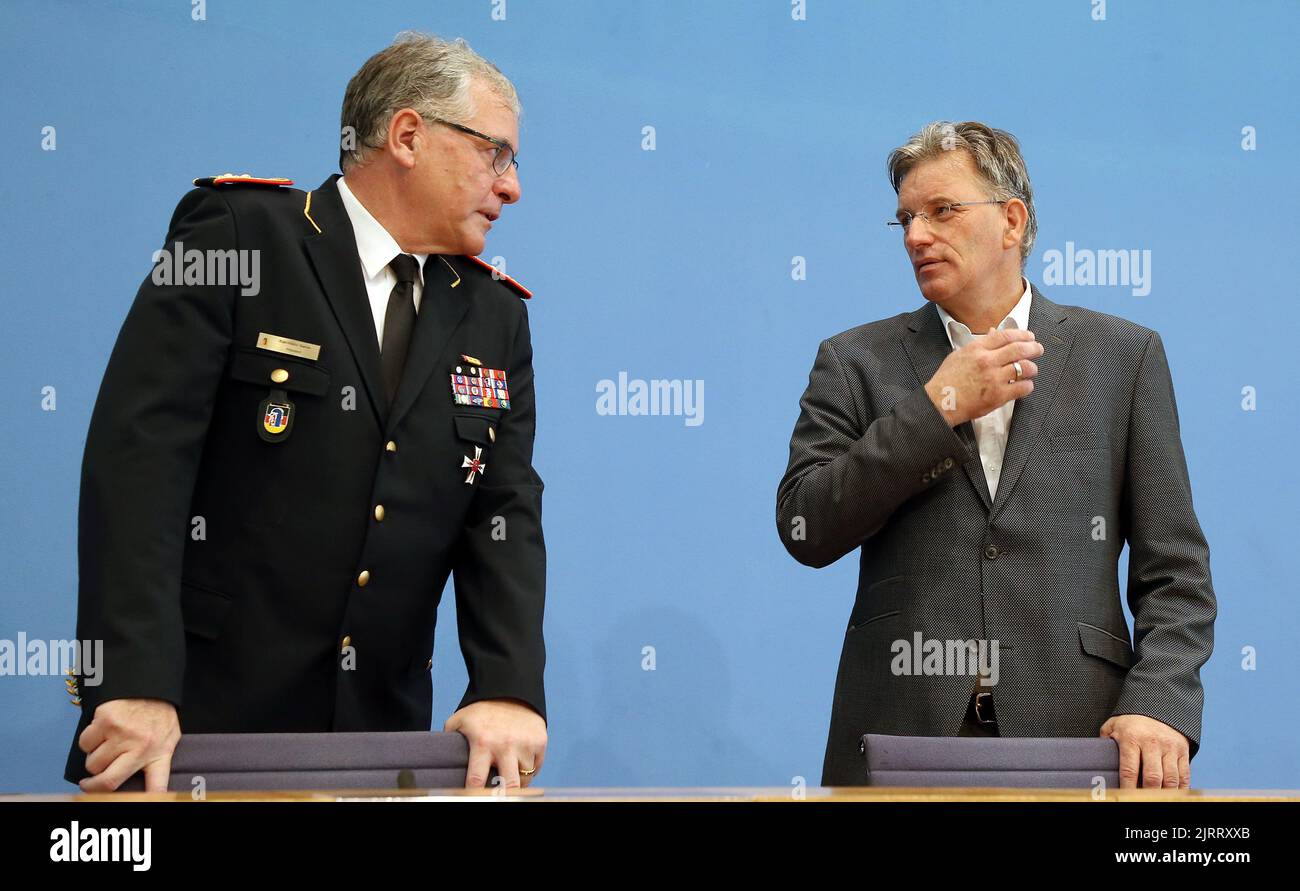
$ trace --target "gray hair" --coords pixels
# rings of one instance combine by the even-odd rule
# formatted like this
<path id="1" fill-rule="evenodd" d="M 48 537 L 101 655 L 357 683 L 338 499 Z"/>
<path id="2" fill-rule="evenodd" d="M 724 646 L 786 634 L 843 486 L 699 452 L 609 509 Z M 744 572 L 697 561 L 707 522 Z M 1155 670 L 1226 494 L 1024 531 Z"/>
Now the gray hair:
<path id="1" fill-rule="evenodd" d="M 888 159 L 889 178 L 897 194 L 903 178 L 918 163 L 938 157 L 949 151 L 964 149 L 972 159 L 990 199 L 1005 200 L 1016 198 L 1024 203 L 1028 212 L 1027 225 L 1020 247 L 1022 270 L 1036 238 L 1037 222 L 1030 179 L 1016 138 L 1008 132 L 973 121 L 957 123 L 942 120 L 929 123 L 902 145 L 891 152 Z"/>
<path id="2" fill-rule="evenodd" d="M 403 31 L 390 46 L 369 58 L 347 85 L 341 113 L 341 136 L 351 128 L 354 146 L 347 148 L 347 140 L 341 139 L 340 167 L 343 172 L 367 159 L 370 152 L 384 146 L 393 114 L 404 108 L 412 108 L 426 118 L 444 118 L 460 123 L 472 117 L 475 112 L 470 90 L 475 80 L 482 80 L 519 117 L 521 108 L 515 87 L 497 67 L 476 53 L 460 38 L 450 41 L 415 31 Z"/>

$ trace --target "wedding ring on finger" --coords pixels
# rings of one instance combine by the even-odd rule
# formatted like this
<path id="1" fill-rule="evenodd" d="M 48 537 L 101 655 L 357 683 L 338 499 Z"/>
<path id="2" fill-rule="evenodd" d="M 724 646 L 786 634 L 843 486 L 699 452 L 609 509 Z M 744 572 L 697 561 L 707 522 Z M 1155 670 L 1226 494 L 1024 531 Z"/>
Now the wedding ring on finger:
<path id="1" fill-rule="evenodd" d="M 1018 381 L 1022 379 L 1023 374 L 1022 365 L 1017 361 L 1012 362 L 1015 372 L 1015 380 Z"/>

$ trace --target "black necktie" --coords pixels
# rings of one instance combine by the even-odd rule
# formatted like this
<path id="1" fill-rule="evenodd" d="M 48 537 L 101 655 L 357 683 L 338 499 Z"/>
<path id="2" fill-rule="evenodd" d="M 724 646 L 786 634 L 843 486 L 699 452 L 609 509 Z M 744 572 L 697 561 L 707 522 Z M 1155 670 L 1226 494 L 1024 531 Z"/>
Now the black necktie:
<path id="1" fill-rule="evenodd" d="M 389 407 L 393 405 L 406 361 L 416 318 L 414 299 L 414 285 L 418 271 L 417 259 L 408 254 L 399 254 L 389 264 L 399 280 L 390 293 L 384 321 L 381 353 L 381 361 L 385 390 Z"/>

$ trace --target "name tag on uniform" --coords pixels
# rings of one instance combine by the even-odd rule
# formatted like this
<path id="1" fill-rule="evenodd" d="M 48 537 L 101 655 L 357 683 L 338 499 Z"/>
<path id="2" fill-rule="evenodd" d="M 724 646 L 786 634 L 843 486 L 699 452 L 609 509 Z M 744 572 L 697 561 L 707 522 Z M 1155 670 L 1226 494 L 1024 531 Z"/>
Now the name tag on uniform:
<path id="1" fill-rule="evenodd" d="M 319 345 L 259 331 L 257 342 L 257 347 L 283 354 L 314 360 L 318 360 L 321 348 Z"/>

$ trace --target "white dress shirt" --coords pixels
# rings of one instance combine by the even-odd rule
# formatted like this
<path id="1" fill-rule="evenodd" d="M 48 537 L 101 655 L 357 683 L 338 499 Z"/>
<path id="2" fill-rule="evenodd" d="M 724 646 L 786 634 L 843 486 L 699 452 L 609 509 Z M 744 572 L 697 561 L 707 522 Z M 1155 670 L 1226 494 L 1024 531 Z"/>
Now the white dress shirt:
<path id="1" fill-rule="evenodd" d="M 991 497 L 996 496 L 1015 400 L 1012 400 L 983 416 L 972 420 L 972 425 L 976 436 L 982 465 Z M 985 333 L 974 333 L 964 324 L 956 320 L 940 306 L 935 304 L 953 349 L 959 349 L 976 338 L 986 337 Z M 1031 299 L 1031 290 L 1026 279 L 1022 276 L 1024 287 L 1022 295 L 1007 317 L 998 326 L 998 331 L 1009 328 L 1027 330 Z"/>
<path id="2" fill-rule="evenodd" d="M 366 288 L 381 350 L 384 323 L 390 295 L 398 280 L 389 264 L 399 253 L 404 253 L 388 231 L 371 215 L 351 191 L 344 176 L 337 181 L 339 194 L 351 222 L 364 275 Z M 418 314 L 423 290 L 423 266 L 429 254 L 412 254 L 418 263 L 417 280 L 414 284 L 414 304 Z"/>

